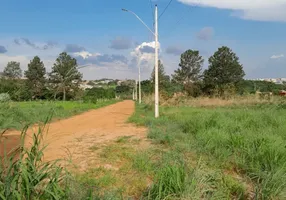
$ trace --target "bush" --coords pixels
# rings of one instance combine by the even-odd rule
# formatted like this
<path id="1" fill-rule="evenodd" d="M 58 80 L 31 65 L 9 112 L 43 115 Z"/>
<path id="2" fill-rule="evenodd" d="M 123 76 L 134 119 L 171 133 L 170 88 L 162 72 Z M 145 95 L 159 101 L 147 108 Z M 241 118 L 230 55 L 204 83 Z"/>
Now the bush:
<path id="1" fill-rule="evenodd" d="M 0 96 L 0 102 L 2 103 L 7 102 L 11 100 L 10 95 L 7 93 L 1 93 Z"/>
<path id="2" fill-rule="evenodd" d="M 111 88 L 107 89 L 101 88 L 94 88 L 86 90 L 84 95 L 83 98 L 85 102 L 89 102 L 96 103 L 98 99 L 114 99 L 115 97 L 115 90 Z"/>

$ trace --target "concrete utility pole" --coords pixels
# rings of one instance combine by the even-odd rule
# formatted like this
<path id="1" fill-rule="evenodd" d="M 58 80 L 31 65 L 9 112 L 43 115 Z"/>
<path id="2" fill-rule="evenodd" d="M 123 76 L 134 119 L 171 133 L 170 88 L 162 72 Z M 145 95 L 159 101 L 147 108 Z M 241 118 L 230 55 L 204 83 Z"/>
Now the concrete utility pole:
<path id="1" fill-rule="evenodd" d="M 155 118 L 158 118 L 159 116 L 159 90 L 158 69 L 158 9 L 156 4 L 155 7 L 155 35 L 154 33 L 155 39 Z"/>
<path id="2" fill-rule="evenodd" d="M 122 9 L 122 11 L 131 13 L 154 35 L 155 39 L 155 118 L 158 118 L 159 116 L 159 91 L 158 68 L 158 47 L 159 49 L 158 42 L 158 9 L 156 4 L 155 6 L 155 33 L 151 30 L 141 18 L 133 12 L 129 10 L 125 9 Z M 141 103 L 141 93 L 140 74 L 140 66 L 138 66 L 139 70 L 139 103 Z M 136 83 L 136 100 L 137 98 L 137 81 Z"/>
<path id="3" fill-rule="evenodd" d="M 134 88 L 132 89 L 133 95 L 133 100 L 135 100 L 135 95 Z"/>
<path id="4" fill-rule="evenodd" d="M 140 59 L 139 57 L 138 66 L 138 77 L 139 83 L 138 81 L 139 87 L 139 103 L 140 105 L 142 101 L 141 94 L 141 74 L 140 63 Z"/>
<path id="5" fill-rule="evenodd" d="M 136 79 L 135 90 L 135 100 L 137 101 L 138 94 L 137 89 L 137 81 Z"/>

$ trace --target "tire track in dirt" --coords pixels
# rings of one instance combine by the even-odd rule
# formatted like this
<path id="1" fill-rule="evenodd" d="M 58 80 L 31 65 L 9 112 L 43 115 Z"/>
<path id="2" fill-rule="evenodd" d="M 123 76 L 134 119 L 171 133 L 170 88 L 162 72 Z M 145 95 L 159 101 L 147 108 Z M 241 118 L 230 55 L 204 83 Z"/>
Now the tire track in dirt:
<path id="1" fill-rule="evenodd" d="M 44 135 L 44 143 L 47 147 L 44 152 L 44 161 L 52 161 L 58 159 L 72 160 L 72 164 L 79 166 L 82 169 L 88 167 L 88 162 L 94 155 L 90 149 L 92 147 L 97 145 L 100 146 L 115 140 L 123 136 L 132 136 L 139 139 L 143 139 L 146 138 L 146 129 L 141 127 L 137 127 L 134 125 L 126 122 L 135 110 L 135 102 L 128 100 L 95 110 L 89 111 L 79 115 L 74 116 L 70 118 L 54 122 L 53 122 L 46 127 Z M 38 128 L 35 126 L 28 131 L 28 137 L 26 141 L 27 146 L 31 143 L 31 136 L 33 132 L 37 132 Z M 7 133 L 11 136 L 20 134 L 18 131 L 14 131 Z"/>

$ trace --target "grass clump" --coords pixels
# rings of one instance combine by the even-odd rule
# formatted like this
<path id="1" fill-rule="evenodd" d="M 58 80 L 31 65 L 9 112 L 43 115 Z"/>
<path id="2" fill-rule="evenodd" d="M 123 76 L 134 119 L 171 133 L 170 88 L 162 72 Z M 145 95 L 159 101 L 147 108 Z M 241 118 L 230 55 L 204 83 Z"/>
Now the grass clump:
<path id="1" fill-rule="evenodd" d="M 160 169 L 157 173 L 157 175 L 155 178 L 155 182 L 151 187 L 147 193 L 146 191 L 145 199 L 149 199 L 156 200 L 165 199 L 180 198 L 183 193 L 185 189 L 186 173 L 185 168 L 183 164 L 179 164 L 175 165 L 170 165 Z"/>

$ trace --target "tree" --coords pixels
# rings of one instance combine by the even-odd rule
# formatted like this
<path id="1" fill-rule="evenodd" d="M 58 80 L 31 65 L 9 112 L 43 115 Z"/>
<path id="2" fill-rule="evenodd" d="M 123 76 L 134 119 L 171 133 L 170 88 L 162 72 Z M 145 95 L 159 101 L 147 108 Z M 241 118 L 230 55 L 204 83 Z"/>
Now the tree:
<path id="1" fill-rule="evenodd" d="M 233 51 L 229 48 L 225 46 L 224 46 L 220 48 L 214 53 L 214 55 L 209 58 L 209 67 L 204 73 L 204 83 L 208 90 L 211 90 L 218 87 L 220 96 L 222 94 L 224 89 L 222 89 L 228 85 L 232 85 L 237 86 L 238 83 L 242 81 L 245 74 L 243 68 L 244 67 L 240 64 L 239 59 Z"/>
<path id="2" fill-rule="evenodd" d="M 20 63 L 18 62 L 12 61 L 8 63 L 3 72 L 3 76 L 7 78 L 14 79 L 18 79 L 22 77 L 22 71 L 20 67 Z"/>
<path id="3" fill-rule="evenodd" d="M 31 99 L 31 96 L 30 91 L 26 86 L 26 80 L 20 79 L 13 79 L 2 77 L 4 78 L 0 78 L 0 93 L 8 93 L 13 101 L 22 101 Z"/>
<path id="4" fill-rule="evenodd" d="M 204 60 L 199 54 L 199 51 L 191 50 L 186 50 L 181 56 L 179 67 L 176 71 L 175 69 L 175 73 L 173 76 L 174 81 L 184 85 L 190 83 L 192 83 L 198 81 L 201 77 L 201 72 Z"/>
<path id="5" fill-rule="evenodd" d="M 170 77 L 167 75 L 166 75 L 164 67 L 161 61 L 159 59 L 158 64 L 158 78 L 159 88 L 165 89 L 167 83 L 170 82 Z M 153 82 L 153 87 L 154 89 L 155 77 L 155 67 L 154 67 L 152 72 L 151 75 L 151 79 L 150 77 L 152 84 Z"/>
<path id="6" fill-rule="evenodd" d="M 43 63 L 38 56 L 35 56 L 30 62 L 28 65 L 28 70 L 24 72 L 24 74 L 27 79 L 27 85 L 34 98 L 37 98 L 43 96 L 43 92 L 45 88 L 45 84 L 46 80 L 45 78 L 46 70 Z"/>
<path id="7" fill-rule="evenodd" d="M 131 80 L 126 80 L 122 81 L 120 85 L 122 86 L 126 86 L 131 87 L 129 88 L 135 87 L 135 83 L 136 85 L 135 80 L 133 80 L 129 79 Z"/>
<path id="8" fill-rule="evenodd" d="M 201 89 L 199 81 L 200 80 L 202 75 L 201 72 L 204 60 L 201 55 L 200 57 L 199 51 L 193 50 L 188 50 L 181 54 L 180 64 L 179 62 L 179 67 L 176 71 L 175 69 L 175 73 L 173 76 L 173 80 L 175 83 L 183 85 L 184 90 L 188 95 L 196 97 L 200 94 Z"/>
<path id="9" fill-rule="evenodd" d="M 74 91 L 74 92 L 80 87 L 78 87 L 80 82 L 82 78 L 82 74 L 78 71 L 77 66 L 77 62 L 75 58 L 73 58 L 65 52 L 62 52 L 56 60 L 56 62 L 52 68 L 52 72 L 49 74 L 50 78 L 50 82 L 54 85 L 55 93 L 55 99 L 58 92 L 61 91 L 63 95 L 63 101 L 65 101 L 67 92 Z"/>

